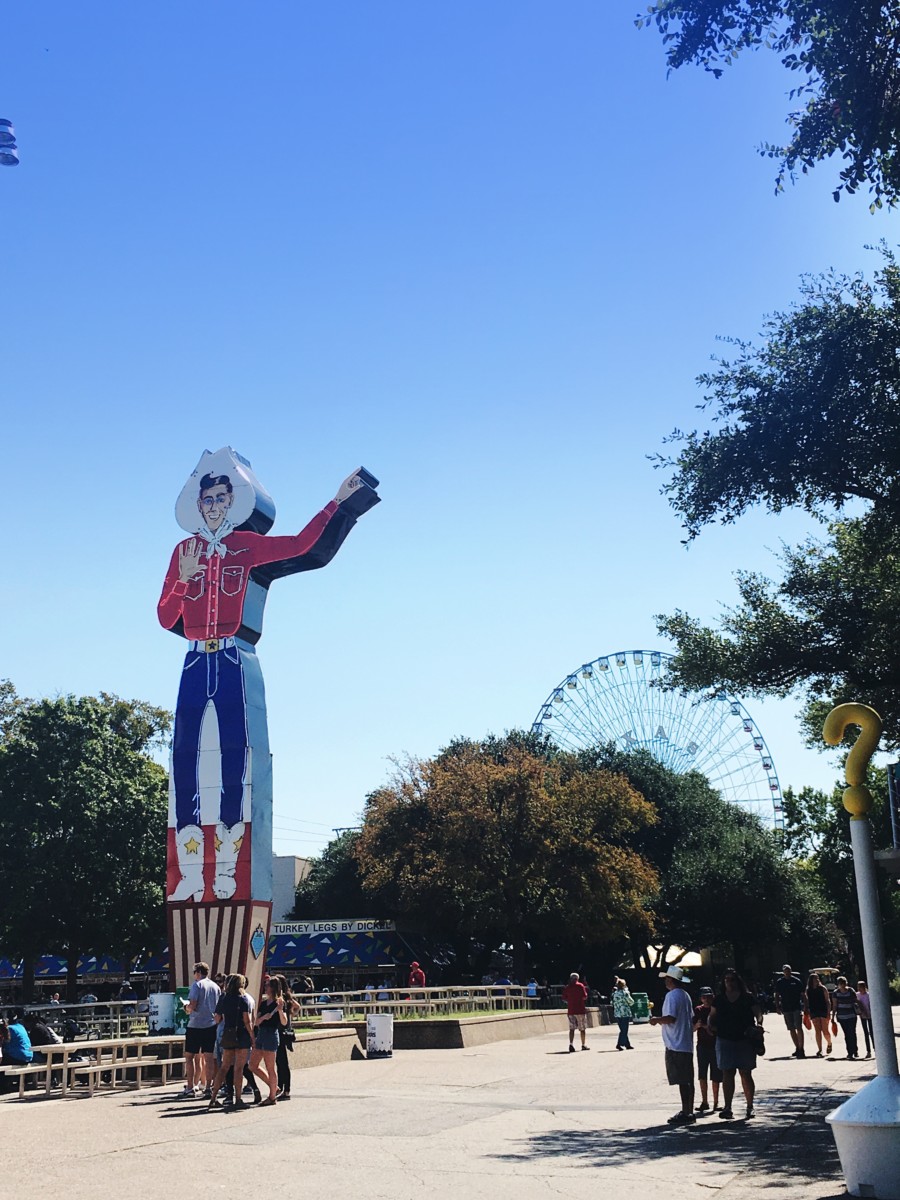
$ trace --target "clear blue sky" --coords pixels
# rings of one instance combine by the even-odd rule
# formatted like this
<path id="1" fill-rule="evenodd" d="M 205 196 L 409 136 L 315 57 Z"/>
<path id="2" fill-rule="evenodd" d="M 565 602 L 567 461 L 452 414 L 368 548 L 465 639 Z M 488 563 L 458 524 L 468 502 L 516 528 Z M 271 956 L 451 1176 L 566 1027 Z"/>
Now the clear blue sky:
<path id="1" fill-rule="evenodd" d="M 634 0 L 368 2 L 70 3 L 8 4 L 4 18 L 0 113 L 16 122 L 22 166 L 0 172 L 3 484 L 6 500 L 3 674 L 27 695 L 108 690 L 173 707 L 183 646 L 156 624 L 155 605 L 177 529 L 173 502 L 203 448 L 229 443 L 248 457 L 278 503 L 277 533 L 298 530 L 360 462 L 380 476 L 384 502 L 362 521 L 329 569 L 274 584 L 260 653 L 268 688 L 279 852 L 315 852 L 332 827 L 354 823 L 366 792 L 385 780 L 390 755 L 429 755 L 453 737 L 529 725 L 548 690 L 576 665 L 614 649 L 659 646 L 652 615 L 680 607 L 707 618 L 733 599 L 736 567 L 777 570 L 771 552 L 808 528 L 801 518 L 755 516 L 706 534 L 687 552 L 646 457 L 672 427 L 695 423 L 696 376 L 716 350 L 716 334 L 753 335 L 763 313 L 790 303 L 802 272 L 875 266 L 863 244 L 894 235 L 890 215 L 869 216 L 864 198 L 833 204 L 830 164 L 775 198 L 773 164 L 754 153 L 760 141 L 782 137 L 788 80 L 772 57 L 756 55 L 720 81 L 692 70 L 667 78 L 659 36 L 633 28 Z M 771 745 L 783 784 L 830 783 L 832 761 L 802 748 L 790 704 L 747 702 Z"/>

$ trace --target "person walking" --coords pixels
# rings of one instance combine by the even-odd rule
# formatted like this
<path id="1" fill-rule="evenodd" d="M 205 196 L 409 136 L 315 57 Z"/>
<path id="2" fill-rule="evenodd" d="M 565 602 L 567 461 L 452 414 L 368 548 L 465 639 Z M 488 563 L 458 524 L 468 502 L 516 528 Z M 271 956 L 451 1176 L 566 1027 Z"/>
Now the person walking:
<path id="1" fill-rule="evenodd" d="M 562 990 L 562 996 L 567 1005 L 569 1032 L 569 1053 L 575 1052 L 574 1037 L 576 1029 L 580 1032 L 581 1050 L 587 1050 L 586 1041 L 586 1008 L 588 996 L 587 987 L 581 982 L 578 972 L 571 972 L 569 982 Z"/>
<path id="2" fill-rule="evenodd" d="M 694 1083 L 693 1034 L 693 1005 L 684 985 L 690 982 L 681 967 L 672 965 L 658 976 L 664 980 L 667 991 L 660 1016 L 651 1016 L 650 1025 L 660 1025 L 665 1049 L 665 1064 L 669 1086 L 679 1086 L 682 1107 L 680 1111 L 668 1119 L 667 1123 L 672 1126 L 695 1123 L 696 1119 L 693 1109 L 695 1089 Z"/>
<path id="3" fill-rule="evenodd" d="M 857 985 L 856 995 L 860 1019 L 866 1046 L 866 1059 L 870 1058 L 874 1042 L 871 1018 L 871 1000 L 868 990 L 866 981 L 860 980 Z"/>
<path id="4" fill-rule="evenodd" d="M 823 1041 L 826 1047 L 825 1054 L 832 1053 L 832 1035 L 830 1026 L 831 1012 L 830 998 L 827 990 L 822 984 L 818 973 L 812 972 L 808 977 L 805 995 L 806 1008 L 815 1037 L 817 1046 L 817 1057 L 823 1057 Z"/>
<path id="5" fill-rule="evenodd" d="M 793 974 L 790 965 L 784 964 L 782 971 L 782 977 L 776 981 L 774 990 L 777 1010 L 782 1016 L 795 1046 L 794 1057 L 805 1058 L 803 1020 L 803 986 L 801 980 Z"/>
<path id="6" fill-rule="evenodd" d="M 211 1098 L 208 1103 L 208 1111 L 221 1106 L 217 1095 L 229 1069 L 233 1069 L 234 1087 L 234 1110 L 247 1108 L 241 1098 L 241 1084 L 243 1073 L 252 1044 L 252 1026 L 250 1018 L 250 1005 L 245 991 L 243 975 L 236 974 L 229 977 L 225 990 L 220 996 L 215 1011 L 216 1022 L 225 1026 L 222 1038 L 222 1061 L 218 1068 L 211 1089 Z"/>
<path id="7" fill-rule="evenodd" d="M 749 1120 L 754 1114 L 755 1083 L 752 1074 L 757 1064 L 755 1026 L 762 1028 L 763 1016 L 755 996 L 747 988 L 743 980 L 734 969 L 729 968 L 724 972 L 722 991 L 713 999 L 708 1029 L 717 1036 L 717 1061 L 723 1077 L 723 1108 L 719 1115 L 720 1119 L 733 1120 L 732 1103 L 735 1089 L 736 1073 L 739 1073 L 746 1102 L 746 1116 Z"/>
<path id="8" fill-rule="evenodd" d="M 702 1115 L 710 1110 L 708 1091 L 708 1079 L 712 1085 L 712 1111 L 717 1111 L 719 1107 L 719 1090 L 723 1077 L 718 1065 L 716 1054 L 716 1036 L 709 1028 L 709 1019 L 712 1010 L 711 1005 L 714 994 L 712 988 L 707 986 L 700 989 L 700 1002 L 694 1009 L 694 1017 L 693 1028 L 696 1033 L 696 1050 L 698 1079 L 701 1095 L 701 1102 L 694 1112 Z"/>
<path id="9" fill-rule="evenodd" d="M 256 1018 L 255 1041 L 250 1060 L 250 1070 L 269 1087 L 269 1094 L 259 1107 L 276 1105 L 278 1084 L 276 1060 L 281 1028 L 288 1022 L 280 980 L 272 975 L 266 981 L 265 996 L 259 1004 Z"/>
<path id="10" fill-rule="evenodd" d="M 837 985 L 831 997 L 832 1015 L 840 1027 L 844 1037 L 847 1050 L 847 1059 L 858 1059 L 857 1022 L 859 1007 L 856 994 L 848 985 L 846 977 L 840 975 L 837 980 Z"/>
<path id="11" fill-rule="evenodd" d="M 617 977 L 613 994 L 613 1015 L 619 1027 L 619 1034 L 616 1046 L 617 1051 L 634 1049 L 629 1040 L 628 1030 L 631 1022 L 634 1000 L 630 993 L 625 980 Z"/>

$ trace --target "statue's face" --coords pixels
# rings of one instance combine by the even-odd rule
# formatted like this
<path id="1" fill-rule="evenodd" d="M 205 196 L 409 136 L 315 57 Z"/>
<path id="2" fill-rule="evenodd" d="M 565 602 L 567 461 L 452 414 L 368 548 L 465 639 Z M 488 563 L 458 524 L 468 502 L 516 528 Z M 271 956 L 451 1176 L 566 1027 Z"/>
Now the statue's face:
<path id="1" fill-rule="evenodd" d="M 201 492 L 198 502 L 198 508 L 207 526 L 214 533 L 226 518 L 233 502 L 233 493 L 229 491 L 225 484 L 220 484 L 211 488 L 205 489 Z"/>

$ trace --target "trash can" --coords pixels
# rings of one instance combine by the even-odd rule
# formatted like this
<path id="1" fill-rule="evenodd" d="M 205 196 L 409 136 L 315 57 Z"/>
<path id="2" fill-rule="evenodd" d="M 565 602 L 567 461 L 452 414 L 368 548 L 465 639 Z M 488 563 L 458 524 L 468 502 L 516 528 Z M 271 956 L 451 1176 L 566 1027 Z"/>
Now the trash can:
<path id="1" fill-rule="evenodd" d="M 650 1018 L 649 997 L 647 993 L 633 992 L 634 1006 L 632 1010 L 632 1019 L 634 1023 L 648 1023 Z"/>
<path id="2" fill-rule="evenodd" d="M 321 1020 L 323 1024 L 342 1023 L 344 1019 L 343 1008 L 323 1008 L 321 1011 Z"/>
<path id="3" fill-rule="evenodd" d="M 367 1058 L 373 1059 L 391 1057 L 393 1048 L 393 1014 L 372 1014 L 367 1016 Z"/>

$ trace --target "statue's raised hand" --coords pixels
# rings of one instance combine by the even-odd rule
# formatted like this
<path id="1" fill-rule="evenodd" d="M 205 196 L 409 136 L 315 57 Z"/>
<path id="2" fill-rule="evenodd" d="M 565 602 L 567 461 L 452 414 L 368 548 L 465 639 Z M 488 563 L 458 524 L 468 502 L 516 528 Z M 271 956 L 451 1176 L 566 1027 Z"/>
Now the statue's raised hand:
<path id="1" fill-rule="evenodd" d="M 202 570 L 201 560 L 202 550 L 202 543 L 200 539 L 190 539 L 179 548 L 179 577 L 182 582 L 187 582 Z"/>

